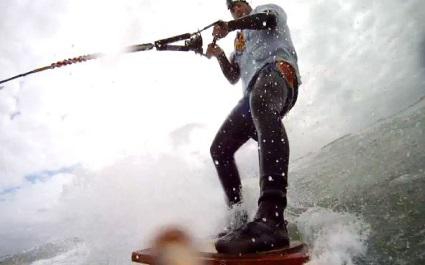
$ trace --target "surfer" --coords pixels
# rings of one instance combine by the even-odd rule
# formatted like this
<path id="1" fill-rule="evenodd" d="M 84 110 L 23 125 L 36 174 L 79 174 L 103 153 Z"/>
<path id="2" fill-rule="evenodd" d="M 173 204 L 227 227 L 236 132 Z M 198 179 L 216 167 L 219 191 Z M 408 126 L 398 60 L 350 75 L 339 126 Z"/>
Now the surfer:
<path id="1" fill-rule="evenodd" d="M 289 240 L 284 213 L 287 203 L 286 195 L 289 154 L 289 143 L 282 119 L 294 105 L 297 99 L 300 77 L 297 62 L 297 55 L 292 42 L 285 12 L 281 7 L 274 4 L 260 5 L 254 9 L 244 0 L 225 0 L 234 20 L 226 22 L 221 21 L 213 28 L 213 36 L 217 39 L 224 38 L 229 32 L 238 30 L 234 43 L 235 49 L 228 59 L 224 51 L 214 42 L 208 46 L 207 57 L 216 57 L 225 77 L 234 85 L 242 78 L 243 96 L 221 126 L 211 146 L 211 155 L 225 194 L 227 205 L 232 213 L 228 227 L 219 236 L 215 243 L 216 250 L 221 253 L 238 254 L 265 251 L 289 246 Z M 258 207 L 255 217 L 249 223 L 246 210 L 242 209 L 241 181 L 234 158 L 235 152 L 251 138 L 258 142 L 260 178 L 260 196 L 258 200 Z"/>

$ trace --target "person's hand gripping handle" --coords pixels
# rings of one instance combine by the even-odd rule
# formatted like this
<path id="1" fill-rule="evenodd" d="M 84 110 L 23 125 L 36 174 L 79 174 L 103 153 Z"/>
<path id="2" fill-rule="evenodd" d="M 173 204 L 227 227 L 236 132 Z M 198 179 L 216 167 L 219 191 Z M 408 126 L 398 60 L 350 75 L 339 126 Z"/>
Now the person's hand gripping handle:
<path id="1" fill-rule="evenodd" d="M 225 53 L 224 52 L 216 43 L 217 39 L 215 36 L 211 44 L 209 44 L 207 48 L 206 55 L 209 59 L 212 57 L 217 57 Z"/>
<path id="2" fill-rule="evenodd" d="M 208 58 L 215 57 L 217 57 L 223 54 L 224 54 L 224 52 L 216 43 L 217 40 L 223 38 L 227 36 L 229 32 L 229 27 L 227 22 L 220 20 L 215 23 L 212 34 L 214 38 L 212 43 L 208 45 L 208 46 L 206 54 Z"/>
<path id="3" fill-rule="evenodd" d="M 228 22 L 227 22 L 220 20 L 214 25 L 212 36 L 213 34 L 214 38 L 220 39 L 225 37 L 228 35 L 229 31 L 229 27 Z"/>

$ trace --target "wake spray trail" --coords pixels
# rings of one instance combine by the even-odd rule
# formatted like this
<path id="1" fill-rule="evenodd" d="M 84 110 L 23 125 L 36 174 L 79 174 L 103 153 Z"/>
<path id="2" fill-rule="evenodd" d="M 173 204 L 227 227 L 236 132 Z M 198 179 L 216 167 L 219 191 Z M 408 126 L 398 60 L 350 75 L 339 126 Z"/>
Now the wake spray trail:
<path id="1" fill-rule="evenodd" d="M 303 213 L 296 221 L 298 228 L 307 244 L 311 247 L 311 261 L 306 265 L 349 265 L 356 264 L 355 260 L 365 255 L 367 248 L 367 240 L 370 233 L 370 226 L 360 218 L 349 213 L 344 213 L 334 212 L 331 210 L 323 208 L 314 207 Z"/>

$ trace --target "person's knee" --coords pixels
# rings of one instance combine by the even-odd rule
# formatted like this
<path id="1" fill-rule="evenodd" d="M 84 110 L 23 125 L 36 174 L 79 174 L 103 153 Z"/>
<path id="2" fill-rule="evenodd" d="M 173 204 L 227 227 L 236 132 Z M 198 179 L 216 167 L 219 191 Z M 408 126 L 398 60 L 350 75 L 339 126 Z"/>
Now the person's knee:
<path id="1" fill-rule="evenodd" d="M 234 159 L 234 155 L 237 149 L 236 147 L 235 149 L 235 143 L 230 139 L 225 139 L 225 140 L 218 138 L 216 138 L 213 142 L 210 147 L 210 154 L 212 158 L 216 164 L 222 162 L 222 163 L 230 161 Z"/>
<path id="2" fill-rule="evenodd" d="M 224 149 L 224 145 L 221 140 L 215 139 L 211 145 L 210 148 L 210 154 L 212 159 L 216 162 L 225 160 L 232 156 L 227 150 L 227 153 L 225 147 Z"/>
<path id="3" fill-rule="evenodd" d="M 221 149 L 220 151 L 221 147 L 220 144 L 215 141 L 214 140 L 210 147 L 210 153 L 211 157 L 213 160 L 217 160 L 220 159 L 220 155 Z"/>

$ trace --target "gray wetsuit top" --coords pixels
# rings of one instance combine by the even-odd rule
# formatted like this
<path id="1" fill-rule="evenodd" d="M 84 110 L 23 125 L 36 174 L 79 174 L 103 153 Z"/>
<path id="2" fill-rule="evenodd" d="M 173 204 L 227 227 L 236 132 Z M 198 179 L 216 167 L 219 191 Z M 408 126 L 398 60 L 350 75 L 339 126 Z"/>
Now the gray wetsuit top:
<path id="1" fill-rule="evenodd" d="M 301 81 L 297 61 L 297 55 L 293 44 L 291 38 L 289 29 L 287 25 L 287 16 L 284 10 L 280 7 L 274 4 L 268 4 L 266 5 L 261 5 L 252 10 L 250 15 L 262 12 L 270 12 L 276 16 L 277 25 L 274 29 L 262 30 L 242 30 L 242 36 L 244 44 L 242 48 L 236 49 L 231 58 L 239 65 L 243 88 L 243 93 L 248 94 L 250 90 L 250 84 L 253 78 L 260 69 L 267 64 L 282 60 L 287 62 L 295 69 L 297 77 L 298 85 Z"/>

